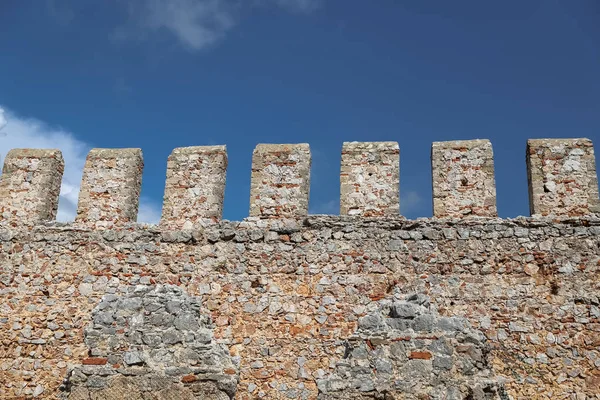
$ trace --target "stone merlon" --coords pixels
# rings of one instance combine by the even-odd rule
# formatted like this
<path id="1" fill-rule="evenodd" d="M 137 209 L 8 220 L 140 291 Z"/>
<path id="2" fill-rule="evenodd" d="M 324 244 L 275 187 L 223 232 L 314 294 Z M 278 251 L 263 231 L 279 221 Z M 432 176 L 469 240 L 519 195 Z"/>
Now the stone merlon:
<path id="1" fill-rule="evenodd" d="M 600 213 L 600 204 L 598 198 L 598 185 L 593 144 L 589 139 L 583 138 L 579 139 L 532 139 L 527 142 L 527 151 L 526 156 L 529 186 L 530 206 L 531 215 L 577 216 Z"/>
<path id="2" fill-rule="evenodd" d="M 84 169 L 79 198 L 76 221 L 83 224 L 102 229 L 129 222 L 136 222 L 139 205 L 143 164 L 142 149 L 92 149 L 88 155 Z"/>
<path id="3" fill-rule="evenodd" d="M 311 152 L 308 144 L 259 144 L 253 152 L 250 206 L 250 216 L 273 217 L 299 217 L 307 215 L 310 183 Z"/>
<path id="4" fill-rule="evenodd" d="M 190 229 L 199 221 L 205 219 L 219 220 L 222 216 L 227 164 L 227 154 L 225 146 L 199 146 L 195 147 L 178 148 L 173 151 L 168 159 L 167 174 L 161 224 L 169 227 Z"/>
<path id="5" fill-rule="evenodd" d="M 456 217 L 460 218 L 472 216 L 497 217 L 496 200 L 496 191 L 494 175 L 494 166 L 492 146 L 489 140 L 466 140 L 463 141 L 434 142 L 431 150 L 433 205 L 434 217 Z"/>
<path id="6" fill-rule="evenodd" d="M 57 213 L 59 194 L 64 167 L 64 163 L 61 152 L 57 150 L 13 149 L 7 154 L 0 183 L 0 222 L 4 223 L 24 225 L 44 221 L 49 221 L 55 219 Z"/>
<path id="7" fill-rule="evenodd" d="M 397 142 L 344 142 L 342 152 L 340 180 L 341 201 L 341 215 L 374 216 L 395 215 L 399 214 L 399 146 Z"/>

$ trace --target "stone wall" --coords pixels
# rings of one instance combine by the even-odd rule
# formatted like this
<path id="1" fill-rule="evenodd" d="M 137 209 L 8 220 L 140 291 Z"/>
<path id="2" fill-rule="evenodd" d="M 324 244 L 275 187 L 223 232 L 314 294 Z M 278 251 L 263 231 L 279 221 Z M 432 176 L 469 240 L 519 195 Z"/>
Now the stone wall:
<path id="1" fill-rule="evenodd" d="M 600 217 L 586 209 L 572 216 L 560 215 L 507 219 L 472 216 L 407 220 L 400 216 L 304 216 L 304 190 L 280 191 L 293 181 L 302 186 L 307 182 L 308 148 L 259 156 L 261 164 L 253 176 L 263 212 L 239 222 L 216 221 L 214 208 L 197 208 L 189 230 L 186 215 L 171 214 L 168 224 L 146 225 L 123 221 L 121 212 L 105 213 L 99 221 L 79 220 L 74 223 L 38 222 L 33 226 L 18 224 L 11 211 L 0 224 L 0 398 L 97 399 L 113 396 L 145 398 L 286 399 L 439 399 L 518 398 L 587 399 L 600 398 Z M 36 193 L 48 192 L 32 172 L 25 175 Z M 10 204 L 20 204 L 17 197 L 30 198 L 27 191 L 12 191 Z M 119 191 L 111 201 L 110 192 L 103 199 L 106 205 L 123 198 Z M 193 191 L 175 191 L 192 203 Z M 122 163 L 136 173 L 141 162 Z M 10 174 L 11 187 L 20 187 Z M 186 323 L 174 322 L 183 313 Z M 268 158 L 279 164 L 270 168 Z"/>

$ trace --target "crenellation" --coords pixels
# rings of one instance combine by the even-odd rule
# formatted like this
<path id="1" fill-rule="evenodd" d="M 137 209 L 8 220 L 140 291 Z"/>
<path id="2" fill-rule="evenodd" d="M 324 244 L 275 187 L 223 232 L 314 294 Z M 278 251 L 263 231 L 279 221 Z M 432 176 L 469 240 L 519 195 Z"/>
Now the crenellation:
<path id="1" fill-rule="evenodd" d="M 340 182 L 340 190 L 341 194 L 340 207 L 341 215 L 349 215 L 370 217 L 392 215 L 399 214 L 399 146 L 397 142 L 344 142 L 342 150 Z"/>
<path id="2" fill-rule="evenodd" d="M 309 144 L 258 144 L 253 153 L 250 205 L 250 216 L 257 216 L 273 218 L 299 217 L 307 215 L 309 197 L 311 156 Z"/>
<path id="3" fill-rule="evenodd" d="M 143 166 L 142 149 L 92 149 L 87 157 L 82 180 L 77 211 L 76 222 L 94 227 L 98 229 L 103 229 L 137 221 Z"/>
<path id="4" fill-rule="evenodd" d="M 167 170 L 167 176 L 161 221 L 161 225 L 165 227 L 190 229 L 201 220 L 219 221 L 222 217 L 227 165 L 227 152 L 225 146 L 197 146 L 195 147 L 177 148 L 169 155 Z"/>
<path id="5" fill-rule="evenodd" d="M 13 149 L 7 154 L 4 164 L 2 176 L 0 182 L 0 223 L 7 223 L 14 226 L 19 225 L 29 225 L 45 221 L 51 221 L 56 218 L 61 184 L 64 168 L 64 160 L 60 151 L 53 149 L 48 150 L 42 149 Z"/>
<path id="6" fill-rule="evenodd" d="M 528 139 L 526 156 L 529 190 L 531 215 L 579 216 L 600 213 L 600 205 L 594 152 L 592 140 L 584 138 L 577 139 Z"/>
<path id="7" fill-rule="evenodd" d="M 460 141 L 434 142 L 431 150 L 433 206 L 434 216 L 439 218 L 446 217 L 462 218 L 474 216 L 497 217 L 496 200 L 496 192 L 492 146 L 489 140 L 463 140 Z"/>

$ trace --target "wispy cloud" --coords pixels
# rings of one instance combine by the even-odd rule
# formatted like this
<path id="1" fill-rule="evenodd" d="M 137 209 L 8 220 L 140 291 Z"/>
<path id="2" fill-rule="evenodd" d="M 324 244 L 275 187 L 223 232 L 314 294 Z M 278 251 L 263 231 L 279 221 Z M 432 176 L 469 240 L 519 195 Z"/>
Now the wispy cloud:
<path id="1" fill-rule="evenodd" d="M 214 45 L 224 38 L 229 31 L 234 28 L 238 21 L 244 6 L 276 6 L 292 12 L 309 13 L 318 8 L 322 0 L 208 0 L 139 0 L 128 2 L 129 12 L 133 26 L 122 26 L 117 29 L 115 36 L 120 39 L 141 38 L 147 38 L 149 34 L 169 34 L 173 36 L 186 48 L 192 51 L 205 49 Z"/>
<path id="2" fill-rule="evenodd" d="M 208 47 L 220 40 L 235 24 L 234 7 L 233 2 L 222 0 L 144 0 L 136 6 L 131 7 L 130 10 L 142 29 L 158 32 L 164 31 L 173 35 L 186 47 L 192 50 L 197 50 Z"/>
<path id="3" fill-rule="evenodd" d="M 65 161 L 65 169 L 61 189 L 57 220 L 62 221 L 72 221 L 76 213 L 81 177 L 87 154 L 92 146 L 78 139 L 71 133 L 60 128 L 51 127 L 43 122 L 35 119 L 21 117 L 0 107 L 0 156 L 3 160 L 10 149 L 17 148 L 56 148 L 61 150 Z M 142 222 L 155 223 L 160 219 L 160 209 L 153 203 L 142 197 L 138 220 Z"/>
<path id="4" fill-rule="evenodd" d="M 401 193 L 400 200 L 400 213 L 403 215 L 409 215 L 418 210 L 419 210 L 422 204 L 423 200 L 419 193 L 415 191 L 408 191 L 405 193 Z"/>

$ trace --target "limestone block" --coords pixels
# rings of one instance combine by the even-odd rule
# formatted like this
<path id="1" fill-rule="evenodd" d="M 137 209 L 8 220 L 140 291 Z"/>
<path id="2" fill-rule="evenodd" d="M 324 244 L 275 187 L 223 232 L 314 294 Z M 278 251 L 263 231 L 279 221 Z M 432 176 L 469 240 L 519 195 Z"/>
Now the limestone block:
<path id="1" fill-rule="evenodd" d="M 399 211 L 399 146 L 397 142 L 344 142 L 342 152 L 340 181 L 341 199 L 341 215 L 352 215 L 369 217 L 391 215 L 397 215 Z"/>
<path id="2" fill-rule="evenodd" d="M 56 219 L 62 176 L 64 169 L 64 163 L 61 152 L 57 150 L 23 149 L 13 149 L 7 154 L 0 183 L 0 222 L 23 225 Z"/>
<path id="3" fill-rule="evenodd" d="M 92 149 L 88 155 L 84 169 L 79 199 L 76 221 L 98 228 L 107 228 L 129 222 L 136 222 L 139 205 L 143 165 L 143 161 L 141 149 Z"/>
<path id="4" fill-rule="evenodd" d="M 178 148 L 173 151 L 168 160 L 167 175 L 161 225 L 169 227 L 191 229 L 198 220 L 206 219 L 221 220 L 222 214 L 226 179 L 227 155 L 225 146 L 199 146 L 195 147 Z"/>
<path id="5" fill-rule="evenodd" d="M 310 180 L 311 157 L 309 144 L 259 144 L 253 152 L 250 210 L 250 216 L 289 218 L 301 217 L 307 215 Z"/>
<path id="6" fill-rule="evenodd" d="M 489 140 L 467 140 L 463 141 L 433 142 L 431 160 L 432 164 L 433 194 L 434 217 L 447 217 L 460 218 L 474 216 L 493 217 L 497 216 L 493 153 L 491 144 Z"/>
<path id="7" fill-rule="evenodd" d="M 530 211 L 532 215 L 579 216 L 600 213 L 600 204 L 598 198 L 598 186 L 593 145 L 591 140 L 584 138 L 578 139 L 532 139 L 527 141 L 527 165 L 530 201 Z"/>

